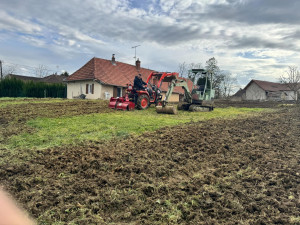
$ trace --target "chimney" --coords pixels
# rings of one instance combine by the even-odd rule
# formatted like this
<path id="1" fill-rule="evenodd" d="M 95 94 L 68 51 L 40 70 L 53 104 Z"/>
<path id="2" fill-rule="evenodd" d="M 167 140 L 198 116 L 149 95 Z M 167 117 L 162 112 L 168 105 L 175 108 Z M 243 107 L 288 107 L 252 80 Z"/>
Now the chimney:
<path id="1" fill-rule="evenodd" d="M 139 72 L 140 69 L 140 67 L 141 61 L 140 63 L 139 57 L 136 62 L 136 68 Z"/>
<path id="2" fill-rule="evenodd" d="M 112 58 L 111 63 L 114 65 L 116 65 L 115 56 L 115 54 L 112 54 Z"/>

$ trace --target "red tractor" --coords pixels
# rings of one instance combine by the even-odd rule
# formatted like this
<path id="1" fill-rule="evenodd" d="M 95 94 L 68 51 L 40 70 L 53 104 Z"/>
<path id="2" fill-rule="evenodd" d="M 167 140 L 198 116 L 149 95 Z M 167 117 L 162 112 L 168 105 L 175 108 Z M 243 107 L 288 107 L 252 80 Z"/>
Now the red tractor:
<path id="1" fill-rule="evenodd" d="M 134 110 L 135 108 L 144 110 L 148 108 L 151 104 L 160 105 L 162 100 L 161 88 L 162 82 L 171 82 L 174 78 L 178 78 L 178 73 L 158 72 L 152 72 L 148 77 L 146 82 L 148 87 L 145 87 L 145 90 L 135 90 L 131 84 L 128 84 L 125 96 L 121 97 L 116 97 L 118 98 L 111 97 L 109 104 L 109 108 L 115 109 L 128 110 Z M 152 84 L 151 82 L 152 79 Z"/>

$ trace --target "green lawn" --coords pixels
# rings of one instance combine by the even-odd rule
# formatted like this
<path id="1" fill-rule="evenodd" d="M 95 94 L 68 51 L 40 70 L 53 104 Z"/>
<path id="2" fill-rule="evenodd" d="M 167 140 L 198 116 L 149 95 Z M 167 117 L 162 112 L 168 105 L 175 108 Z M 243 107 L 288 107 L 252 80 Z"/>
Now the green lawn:
<path id="1" fill-rule="evenodd" d="M 3 97 L 5 98 L 0 98 L 0 108 L 3 107 L 5 107 L 11 105 L 16 105 L 32 103 L 31 104 L 47 103 L 52 102 L 50 103 L 62 102 L 71 101 L 73 100 L 68 100 L 59 98 L 55 99 L 47 98 L 42 99 L 32 98 L 15 98 Z"/>
<path id="2" fill-rule="evenodd" d="M 24 148 L 35 149 L 43 149 L 56 146 L 78 144 L 86 141 L 107 140 L 115 137 L 120 138 L 130 135 L 138 135 L 146 131 L 153 131 L 166 126 L 172 126 L 189 122 L 203 121 L 214 118 L 236 118 L 242 115 L 251 115 L 265 110 L 266 109 L 254 108 L 217 108 L 211 112 L 190 112 L 180 111 L 177 115 L 157 114 L 154 108 L 143 111 L 138 110 L 127 112 L 121 111 L 114 113 L 90 114 L 70 117 L 50 118 L 39 118 L 27 121 L 27 126 L 34 128 L 34 132 L 28 133 L 22 133 L 13 136 L 8 140 L 6 142 L 4 147 L 8 149 Z"/>

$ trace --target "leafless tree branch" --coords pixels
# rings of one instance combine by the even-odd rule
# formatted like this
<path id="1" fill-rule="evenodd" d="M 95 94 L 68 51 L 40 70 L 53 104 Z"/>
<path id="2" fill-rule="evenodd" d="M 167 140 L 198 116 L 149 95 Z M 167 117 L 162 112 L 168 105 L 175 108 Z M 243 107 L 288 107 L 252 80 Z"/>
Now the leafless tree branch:
<path id="1" fill-rule="evenodd" d="M 299 100 L 298 95 L 299 95 L 300 85 L 300 73 L 297 66 L 289 66 L 287 72 L 286 70 L 285 74 L 280 77 L 280 82 L 286 85 L 290 90 L 294 92 L 294 100 Z"/>

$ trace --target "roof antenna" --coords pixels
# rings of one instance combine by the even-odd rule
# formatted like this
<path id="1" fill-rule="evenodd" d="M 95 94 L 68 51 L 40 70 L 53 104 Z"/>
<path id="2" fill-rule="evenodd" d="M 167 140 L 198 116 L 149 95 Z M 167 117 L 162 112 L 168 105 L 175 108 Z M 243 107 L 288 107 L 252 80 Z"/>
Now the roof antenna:
<path id="1" fill-rule="evenodd" d="M 137 45 L 132 47 L 133 48 L 135 48 L 135 56 L 132 58 L 135 58 L 135 63 L 136 61 L 136 57 L 137 59 L 136 54 L 136 48 L 142 45 Z"/>

